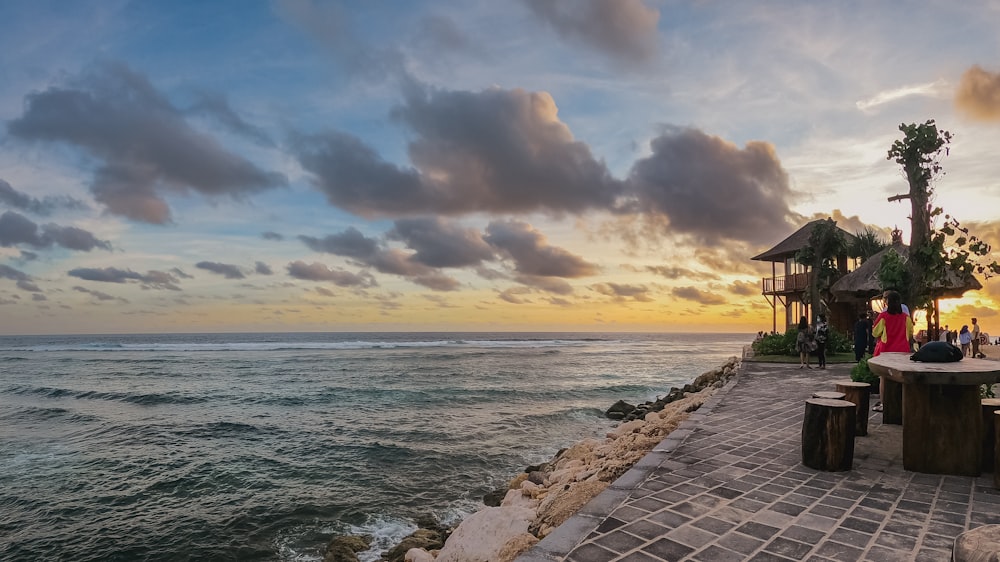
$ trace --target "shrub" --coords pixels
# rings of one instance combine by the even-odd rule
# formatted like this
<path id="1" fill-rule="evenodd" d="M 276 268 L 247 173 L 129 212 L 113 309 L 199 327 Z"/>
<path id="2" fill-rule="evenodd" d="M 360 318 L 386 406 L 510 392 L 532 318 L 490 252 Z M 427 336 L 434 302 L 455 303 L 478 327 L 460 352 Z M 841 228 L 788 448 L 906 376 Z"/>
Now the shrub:
<path id="1" fill-rule="evenodd" d="M 851 370 L 851 377 L 852 381 L 873 384 L 878 384 L 880 378 L 873 373 L 868 366 L 868 360 L 873 356 L 866 354 Z"/>

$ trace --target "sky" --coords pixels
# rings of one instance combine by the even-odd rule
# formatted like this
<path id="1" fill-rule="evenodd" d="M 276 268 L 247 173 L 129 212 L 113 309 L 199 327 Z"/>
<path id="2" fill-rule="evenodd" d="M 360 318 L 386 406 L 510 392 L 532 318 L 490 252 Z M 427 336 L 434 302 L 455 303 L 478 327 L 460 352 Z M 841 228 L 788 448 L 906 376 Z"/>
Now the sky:
<path id="1" fill-rule="evenodd" d="M 813 219 L 831 217 L 846 231 L 902 229 L 908 239 L 909 203 L 887 200 L 909 189 L 897 164 L 885 157 L 902 124 L 932 120 L 954 136 L 934 185 L 934 203 L 1000 249 L 1000 1 L 842 2 L 749 2 L 624 0 L 250 1 L 7 0 L 0 4 L 0 334 L 313 331 L 590 331 L 749 332 L 771 329 L 771 307 L 759 291 L 771 265 L 749 260 Z M 1000 282 L 982 279 L 985 289 L 944 303 L 942 323 L 958 325 L 977 315 L 985 331 L 1000 334 Z"/>

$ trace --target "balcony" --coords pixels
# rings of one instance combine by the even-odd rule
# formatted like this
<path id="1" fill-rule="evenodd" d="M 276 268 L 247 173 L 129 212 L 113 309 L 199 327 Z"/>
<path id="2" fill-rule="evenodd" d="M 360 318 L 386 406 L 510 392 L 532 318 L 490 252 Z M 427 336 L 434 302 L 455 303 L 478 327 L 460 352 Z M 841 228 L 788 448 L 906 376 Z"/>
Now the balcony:
<path id="1" fill-rule="evenodd" d="M 801 292 L 807 289 L 809 285 L 810 273 L 800 273 L 792 275 L 772 278 L 762 278 L 763 295 L 777 295 Z"/>

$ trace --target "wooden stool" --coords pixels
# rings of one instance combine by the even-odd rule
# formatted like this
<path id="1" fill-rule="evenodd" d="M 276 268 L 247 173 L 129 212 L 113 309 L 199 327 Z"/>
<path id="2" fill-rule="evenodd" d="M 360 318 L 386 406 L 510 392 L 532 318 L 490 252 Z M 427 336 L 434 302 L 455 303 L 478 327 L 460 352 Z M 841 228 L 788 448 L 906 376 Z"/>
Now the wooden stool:
<path id="1" fill-rule="evenodd" d="M 986 525 L 961 533 L 954 541 L 952 557 L 953 562 L 982 562 L 1000 559 L 1000 525 Z"/>
<path id="2" fill-rule="evenodd" d="M 870 415 L 870 399 L 871 385 L 867 383 L 856 382 L 852 381 L 840 381 L 836 383 L 836 390 L 845 394 L 844 399 L 855 404 L 856 408 L 856 417 L 855 436 L 867 436 L 868 422 Z"/>
<path id="3" fill-rule="evenodd" d="M 884 424 L 890 424 L 901 425 L 903 422 L 903 410 L 902 406 L 903 398 L 903 391 L 902 384 L 883 376 L 883 389 L 884 395 L 880 396 L 883 407 L 883 413 L 882 420 Z"/>
<path id="4" fill-rule="evenodd" d="M 844 392 L 824 391 L 817 391 L 812 393 L 812 398 L 820 398 L 836 400 L 843 400 L 846 396 Z"/>
<path id="5" fill-rule="evenodd" d="M 847 471 L 852 468 L 854 447 L 856 407 L 853 403 L 844 400 L 820 398 L 811 398 L 806 401 L 801 437 L 802 461 L 804 465 L 818 470 L 831 471 Z"/>
<path id="6" fill-rule="evenodd" d="M 1000 410 L 1000 399 L 996 398 L 983 398 L 981 401 L 983 424 L 983 455 L 982 459 L 983 463 L 983 472 L 994 472 L 995 464 L 996 435 L 997 434 L 994 422 L 994 413 Z"/>

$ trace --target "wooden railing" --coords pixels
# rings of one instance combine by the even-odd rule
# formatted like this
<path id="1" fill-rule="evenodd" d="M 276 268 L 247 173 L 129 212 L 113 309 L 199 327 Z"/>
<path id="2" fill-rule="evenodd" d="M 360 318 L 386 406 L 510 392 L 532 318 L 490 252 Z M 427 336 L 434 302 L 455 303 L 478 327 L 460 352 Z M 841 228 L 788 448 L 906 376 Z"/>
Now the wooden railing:
<path id="1" fill-rule="evenodd" d="M 763 294 L 777 294 L 801 291 L 808 289 L 810 273 L 799 273 L 793 275 L 771 278 L 763 278 L 762 281 Z"/>

